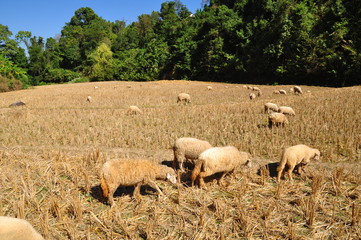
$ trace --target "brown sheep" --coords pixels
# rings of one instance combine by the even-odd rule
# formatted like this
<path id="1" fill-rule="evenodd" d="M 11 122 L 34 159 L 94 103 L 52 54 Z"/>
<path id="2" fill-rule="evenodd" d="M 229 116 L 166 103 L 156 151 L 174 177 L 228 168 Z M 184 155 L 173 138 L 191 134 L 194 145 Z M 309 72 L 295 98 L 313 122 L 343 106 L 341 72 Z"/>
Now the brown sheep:
<path id="1" fill-rule="evenodd" d="M 157 185 L 155 180 L 158 179 L 168 180 L 174 184 L 176 183 L 176 176 L 175 171 L 171 168 L 164 165 L 159 164 L 147 159 L 120 159 L 118 160 L 110 160 L 104 163 L 100 171 L 100 184 L 102 191 L 103 197 L 108 200 L 109 205 L 113 205 L 114 203 L 113 197 L 114 193 L 119 186 L 135 186 L 133 194 L 134 197 L 138 197 L 140 194 L 140 187 L 145 184 L 149 185 L 158 191 L 159 195 L 164 195 Z"/>
<path id="2" fill-rule="evenodd" d="M 279 165 L 277 168 L 277 181 L 280 182 L 281 176 L 286 165 L 287 165 L 288 169 L 288 171 L 287 172 L 290 180 L 293 181 L 292 174 L 292 172 L 297 165 L 297 170 L 299 174 L 301 174 L 302 168 L 303 166 L 307 165 L 310 161 L 311 160 L 319 160 L 320 155 L 320 151 L 317 149 L 311 148 L 305 145 L 301 144 L 297 145 L 284 149 Z"/>
<path id="3" fill-rule="evenodd" d="M 244 165 L 251 167 L 250 156 L 247 152 L 241 152 L 236 148 L 232 146 L 227 146 L 225 147 L 215 147 L 208 149 L 201 153 L 192 172 L 191 176 L 192 186 L 194 185 L 195 180 L 197 180 L 200 187 L 204 187 L 204 182 L 203 178 L 209 176 L 213 175 L 215 173 L 221 172 L 223 173 L 219 182 L 223 179 L 224 175 L 237 169 Z"/>
<path id="4" fill-rule="evenodd" d="M 5 240 L 44 240 L 44 239 L 32 226 L 29 222 L 23 219 L 14 218 L 5 216 L 0 216 L 0 239 Z"/>
<path id="5" fill-rule="evenodd" d="M 278 113 L 274 112 L 274 113 L 269 114 L 268 119 L 269 123 L 269 127 L 272 128 L 274 125 L 278 127 L 279 126 L 280 126 L 284 127 L 286 123 L 287 124 L 289 123 L 287 117 L 282 113 Z"/>

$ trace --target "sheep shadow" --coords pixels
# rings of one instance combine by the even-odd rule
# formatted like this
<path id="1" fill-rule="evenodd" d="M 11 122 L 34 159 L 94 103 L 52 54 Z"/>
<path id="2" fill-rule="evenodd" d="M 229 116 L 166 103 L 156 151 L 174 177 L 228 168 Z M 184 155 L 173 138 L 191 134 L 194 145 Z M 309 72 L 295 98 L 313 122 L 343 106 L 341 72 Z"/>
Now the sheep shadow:
<path id="1" fill-rule="evenodd" d="M 277 168 L 279 164 L 279 162 L 272 162 L 274 163 L 269 163 L 265 165 L 259 166 L 261 167 L 257 170 L 257 174 L 261 176 L 262 174 L 262 170 L 264 167 L 267 171 L 268 170 L 270 178 L 271 177 L 276 177 L 277 175 Z"/>
<path id="2" fill-rule="evenodd" d="M 128 186 L 126 187 L 118 187 L 113 196 L 115 198 L 114 199 L 118 197 L 127 196 L 133 197 L 134 186 Z M 96 185 L 96 186 L 91 187 L 90 192 L 91 197 L 97 200 L 102 203 L 107 204 L 107 199 L 104 199 L 102 195 L 102 191 L 100 185 Z M 158 192 L 154 189 L 146 185 L 142 185 L 140 189 L 140 194 L 143 195 L 152 195 L 157 193 Z"/>

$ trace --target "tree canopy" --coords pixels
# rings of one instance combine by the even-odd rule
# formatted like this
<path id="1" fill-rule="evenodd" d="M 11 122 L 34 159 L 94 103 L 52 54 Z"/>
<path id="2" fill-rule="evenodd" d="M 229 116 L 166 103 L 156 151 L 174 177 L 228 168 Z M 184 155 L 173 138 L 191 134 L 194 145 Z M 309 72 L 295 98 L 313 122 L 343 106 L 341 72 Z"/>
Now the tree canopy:
<path id="1" fill-rule="evenodd" d="M 245 83 L 272 84 L 308 84 L 328 86 L 347 86 L 361 83 L 361 1 L 328 0 L 322 1 L 300 0 L 202 0 L 203 8 L 192 14 L 179 0 L 162 2 L 159 12 L 140 15 L 137 21 L 127 25 L 122 21 L 110 22 L 97 15 L 90 7 L 79 8 L 62 29 L 59 37 L 44 39 L 40 36 L 33 36 L 29 31 L 20 31 L 12 39 L 12 33 L 7 26 L 0 25 L 0 63 L 18 67 L 26 76 L 26 81 L 31 84 L 67 82 L 80 77 L 86 77 L 93 81 L 121 80 L 136 81 L 149 81 L 161 79 L 181 79 Z M 3 70 L 0 74 L 14 79 L 16 74 L 10 75 Z"/>

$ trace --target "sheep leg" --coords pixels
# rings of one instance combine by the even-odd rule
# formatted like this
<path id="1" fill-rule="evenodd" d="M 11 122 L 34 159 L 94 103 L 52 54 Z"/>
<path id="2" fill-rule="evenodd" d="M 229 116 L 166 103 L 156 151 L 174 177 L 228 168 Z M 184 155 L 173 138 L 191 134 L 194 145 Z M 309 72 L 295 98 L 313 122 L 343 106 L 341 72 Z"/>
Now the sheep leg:
<path id="1" fill-rule="evenodd" d="M 157 190 L 160 195 L 164 195 L 164 194 L 153 180 L 148 180 L 147 184 L 153 188 Z"/>
<path id="2" fill-rule="evenodd" d="M 112 206 L 114 205 L 114 201 L 113 196 L 116 189 L 117 188 L 115 188 L 111 186 L 109 186 L 109 190 L 108 201 L 109 205 Z"/>
<path id="3" fill-rule="evenodd" d="M 140 195 L 140 188 L 142 184 L 141 183 L 137 183 L 134 188 L 133 195 L 133 196 L 135 199 L 139 199 Z"/>
<path id="4" fill-rule="evenodd" d="M 280 168 L 277 174 L 277 182 L 280 182 L 281 178 L 281 176 L 283 172 L 284 169 L 282 168 L 281 170 Z"/>
<path id="5" fill-rule="evenodd" d="M 291 182 L 293 182 L 292 173 L 295 167 L 296 166 L 289 166 L 289 168 L 287 172 L 288 172 L 288 175 Z"/>

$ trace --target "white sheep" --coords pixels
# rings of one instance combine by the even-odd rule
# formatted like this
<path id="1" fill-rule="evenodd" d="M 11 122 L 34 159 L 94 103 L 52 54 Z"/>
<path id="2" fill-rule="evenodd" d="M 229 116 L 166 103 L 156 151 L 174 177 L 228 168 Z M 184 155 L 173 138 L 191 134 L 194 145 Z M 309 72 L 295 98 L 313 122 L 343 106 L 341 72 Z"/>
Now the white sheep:
<path id="1" fill-rule="evenodd" d="M 212 146 L 209 142 L 201 140 L 194 138 L 187 137 L 177 138 L 173 146 L 174 157 L 173 166 L 175 170 L 178 167 L 183 173 L 184 171 L 184 167 L 183 165 L 185 161 L 186 161 L 190 162 L 194 164 L 194 162 L 204 150 L 211 148 Z"/>
<path id="2" fill-rule="evenodd" d="M 252 90 L 253 90 L 253 87 L 251 86 L 247 86 L 247 89 Z"/>
<path id="3" fill-rule="evenodd" d="M 296 86 L 293 87 L 294 94 L 299 95 L 303 94 L 303 92 L 301 88 L 302 87 Z"/>
<path id="4" fill-rule="evenodd" d="M 86 101 L 90 103 L 92 101 L 92 97 L 91 96 L 87 96 L 87 97 Z"/>
<path id="5" fill-rule="evenodd" d="M 119 186 L 135 186 L 133 194 L 134 197 L 138 197 L 140 194 L 140 187 L 145 184 L 149 185 L 158 191 L 159 195 L 164 195 L 157 185 L 155 180 L 158 179 L 168 180 L 174 184 L 176 183 L 176 176 L 175 171 L 171 168 L 164 165 L 159 164 L 147 159 L 118 159 L 114 160 L 110 160 L 104 163 L 100 171 L 100 185 L 102 190 L 102 194 L 104 198 L 108 199 L 108 203 L 113 206 L 114 202 L 113 197 L 114 193 Z"/>
<path id="6" fill-rule="evenodd" d="M 127 115 L 135 115 L 144 113 L 139 109 L 140 108 L 134 105 L 133 105 L 129 107 L 127 111 Z"/>
<path id="7" fill-rule="evenodd" d="M 279 108 L 276 104 L 269 102 L 267 103 L 265 103 L 264 106 L 264 112 L 266 113 L 270 113 L 270 111 L 277 112 L 278 112 Z"/>
<path id="8" fill-rule="evenodd" d="M 256 91 L 261 91 L 260 88 L 256 87 L 252 87 L 254 88 L 251 90 Z"/>
<path id="9" fill-rule="evenodd" d="M 277 181 L 280 182 L 281 176 L 286 165 L 287 165 L 288 169 L 287 173 L 288 173 L 289 178 L 292 182 L 293 179 L 292 176 L 292 172 L 297 165 L 297 170 L 299 174 L 301 174 L 302 168 L 306 165 L 312 160 L 319 160 L 320 156 L 320 151 L 317 149 L 311 148 L 305 145 L 301 144 L 290 147 L 286 148 L 285 148 L 282 154 L 282 156 L 278 167 L 277 168 Z"/>
<path id="10" fill-rule="evenodd" d="M 293 108 L 285 106 L 280 106 L 278 112 L 281 113 L 285 114 L 286 115 L 294 116 L 296 115 L 294 110 L 293 109 Z"/>
<path id="11" fill-rule="evenodd" d="M 178 93 L 177 99 L 177 103 L 180 102 L 191 103 L 191 98 L 189 94 L 185 93 L 180 93 L 179 95 Z"/>
<path id="12" fill-rule="evenodd" d="M 204 182 L 203 178 L 221 172 L 223 173 L 219 181 L 221 181 L 226 173 L 228 173 L 238 169 L 244 165 L 251 167 L 250 156 L 247 152 L 241 152 L 236 148 L 232 146 L 227 146 L 225 147 L 215 147 L 208 149 L 201 153 L 192 172 L 191 176 L 192 186 L 194 185 L 195 180 L 197 180 L 200 187 L 204 187 Z"/>
<path id="13" fill-rule="evenodd" d="M 212 90 L 212 87 L 211 86 L 207 86 L 207 90 Z"/>
<path id="14" fill-rule="evenodd" d="M 286 126 L 284 125 L 289 123 L 287 117 L 282 113 L 278 113 L 274 112 L 270 114 L 269 114 L 268 118 L 269 126 L 270 128 L 274 126 L 281 126 L 283 127 Z"/>
<path id="15" fill-rule="evenodd" d="M 291 92 L 289 93 L 294 93 L 294 87 L 291 87 L 289 91 Z"/>
<path id="16" fill-rule="evenodd" d="M 252 100 L 256 98 L 256 94 L 252 93 L 250 93 L 249 98 Z"/>
<path id="17" fill-rule="evenodd" d="M 94 86 L 94 89 L 98 89 L 99 87 L 98 86 Z"/>
<path id="18" fill-rule="evenodd" d="M 279 93 L 284 95 L 288 95 L 287 94 L 286 90 L 281 89 L 280 91 L 279 89 Z"/>
<path id="19" fill-rule="evenodd" d="M 262 91 L 257 91 L 257 95 L 258 97 L 262 96 Z"/>
<path id="20" fill-rule="evenodd" d="M 5 216 L 0 216 L 0 239 L 3 240 L 44 240 L 44 239 L 32 226 L 29 222 L 23 219 L 14 218 Z"/>
<path id="21" fill-rule="evenodd" d="M 280 94 L 280 91 L 279 90 L 275 90 L 274 89 L 273 94 Z"/>

